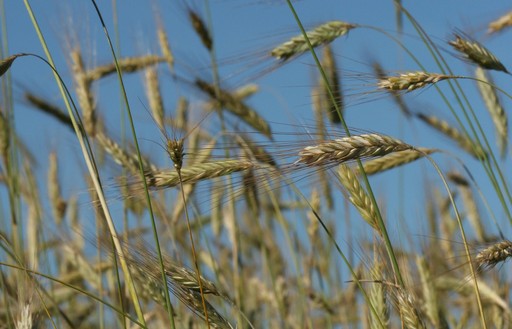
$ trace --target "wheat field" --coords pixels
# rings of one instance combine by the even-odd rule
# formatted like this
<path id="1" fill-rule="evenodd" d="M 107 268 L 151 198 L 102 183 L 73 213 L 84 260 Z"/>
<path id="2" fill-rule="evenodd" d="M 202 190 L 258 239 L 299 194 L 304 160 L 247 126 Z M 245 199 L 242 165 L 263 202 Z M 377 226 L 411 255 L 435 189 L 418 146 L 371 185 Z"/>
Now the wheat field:
<path id="1" fill-rule="evenodd" d="M 64 3 L 27 1 L 0 2 L 0 94 L 0 217 L 0 328 L 512 328 L 510 259 L 512 215 L 508 122 L 510 63 L 505 47 L 512 38 L 512 13 L 504 4 L 480 5 L 407 3 L 397 0 L 367 2 L 380 15 L 370 14 L 364 4 L 348 6 L 338 0 L 269 1 L 185 0 L 137 2 L 89 1 Z"/>

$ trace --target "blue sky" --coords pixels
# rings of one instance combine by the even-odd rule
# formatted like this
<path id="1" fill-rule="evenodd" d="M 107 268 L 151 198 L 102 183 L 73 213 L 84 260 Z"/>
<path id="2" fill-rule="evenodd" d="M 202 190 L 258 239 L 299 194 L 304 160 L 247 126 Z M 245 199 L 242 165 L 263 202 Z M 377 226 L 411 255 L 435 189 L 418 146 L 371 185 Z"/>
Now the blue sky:
<path id="1" fill-rule="evenodd" d="M 418 122 L 408 123 L 390 100 L 380 99 L 385 94 L 370 94 L 370 102 L 361 103 L 362 91 L 370 91 L 372 80 L 364 78 L 372 71 L 367 63 L 376 58 L 389 71 L 418 70 L 417 66 L 405 55 L 394 42 L 377 32 L 361 27 L 332 44 L 343 73 L 342 83 L 347 95 L 346 117 L 350 127 L 384 133 L 401 138 L 416 146 L 445 147 L 454 151 L 453 145 Z M 226 87 L 237 87 L 240 82 L 254 82 L 254 64 L 268 67 L 269 59 L 265 56 L 271 47 L 300 32 L 287 6 L 279 1 L 226 1 L 210 1 L 217 57 L 221 63 L 220 70 Z M 11 68 L 15 89 L 17 130 L 21 138 L 41 162 L 36 170 L 43 183 L 47 167 L 46 154 L 58 148 L 65 193 L 85 188 L 73 180 L 74 175 L 83 170 L 65 164 L 80 162 L 81 155 L 74 135 L 51 119 L 27 107 L 21 99 L 25 89 L 59 103 L 59 94 L 49 69 L 33 58 L 21 58 Z M 120 32 L 121 53 L 130 57 L 157 50 L 155 10 L 164 23 L 181 72 L 200 76 L 204 73 L 195 69 L 208 67 L 210 58 L 187 22 L 183 1 L 156 1 L 117 1 Z M 88 1 L 31 1 L 33 8 L 64 79 L 72 86 L 68 67 L 66 37 L 75 34 L 80 41 L 87 65 L 103 64 L 112 61 L 98 19 Z M 404 1 L 406 7 L 436 42 L 449 50 L 446 43 L 455 27 L 468 32 L 494 52 L 506 64 L 510 64 L 510 32 L 494 37 L 485 36 L 486 24 L 512 8 L 505 2 L 452 1 Z M 302 125 L 312 122 L 310 91 L 317 77 L 310 54 L 306 54 L 286 66 L 259 78 L 261 93 L 252 98 L 250 103 L 269 121 Z M 373 0 L 353 1 L 303 1 L 296 2 L 296 10 L 307 28 L 333 19 L 378 27 L 395 34 L 395 13 L 392 1 Z M 394 184 L 399 178 L 396 173 L 376 177 L 373 181 L 376 192 L 389 202 L 388 218 L 400 216 L 392 197 L 404 193 L 409 215 L 420 214 L 423 198 L 413 196 L 421 193 L 426 179 L 437 179 L 432 168 L 424 163 L 405 170 L 404 175 L 412 181 L 400 193 Z M 27 52 L 43 54 L 42 50 L 22 1 L 4 1 L 9 53 Z M 131 75 L 126 79 L 130 100 L 140 137 L 146 150 L 155 153 L 161 150 L 150 141 L 160 142 L 161 136 L 144 108 L 146 100 L 140 75 Z M 119 137 L 120 106 L 117 82 L 113 77 L 98 87 L 100 95 L 98 102 L 105 116 L 106 126 L 114 136 Z M 409 95 L 410 107 L 448 118 L 448 114 L 432 88 Z M 404 42 L 429 70 L 436 72 L 437 68 L 409 23 L 404 17 Z M 201 100 L 201 96 L 185 84 L 177 85 L 163 84 L 167 88 L 166 103 L 170 109 L 181 92 Z M 472 75 L 472 67 L 459 61 L 448 50 L 445 54 L 457 74 Z M 112 36 L 114 32 L 112 1 L 100 1 L 100 7 Z M 472 82 L 463 82 L 476 106 L 484 110 Z M 500 73 L 492 73 L 498 85 L 507 86 L 510 78 Z M 422 223 L 409 218 L 400 218 L 396 225 L 403 219 L 420 234 Z M 482 123 L 490 133 L 489 138 L 494 141 L 493 126 L 484 113 Z M 435 158 L 441 165 L 456 166 L 455 161 L 446 156 L 440 156 Z M 204 12 L 203 1 L 195 1 L 192 6 Z M 484 178 L 481 182 L 484 191 L 490 187 Z M 483 175 L 476 166 L 476 177 Z M 474 165 L 469 157 L 462 158 Z"/>

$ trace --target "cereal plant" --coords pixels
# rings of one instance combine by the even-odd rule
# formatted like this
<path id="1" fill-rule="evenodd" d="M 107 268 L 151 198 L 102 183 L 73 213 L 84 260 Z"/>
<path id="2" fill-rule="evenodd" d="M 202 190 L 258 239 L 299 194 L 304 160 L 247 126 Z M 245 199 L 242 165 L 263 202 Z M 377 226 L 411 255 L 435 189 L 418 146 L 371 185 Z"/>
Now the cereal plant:
<path id="1" fill-rule="evenodd" d="M 508 115 L 511 100 L 508 45 L 511 38 L 512 15 L 504 2 L 487 4 L 385 1 L 343 3 L 338 0 L 269 1 L 191 0 L 44 2 L 26 1 L 0 1 L 0 176 L 1 188 L 0 261 L 0 328 L 512 328 L 510 264 L 512 212 Z"/>

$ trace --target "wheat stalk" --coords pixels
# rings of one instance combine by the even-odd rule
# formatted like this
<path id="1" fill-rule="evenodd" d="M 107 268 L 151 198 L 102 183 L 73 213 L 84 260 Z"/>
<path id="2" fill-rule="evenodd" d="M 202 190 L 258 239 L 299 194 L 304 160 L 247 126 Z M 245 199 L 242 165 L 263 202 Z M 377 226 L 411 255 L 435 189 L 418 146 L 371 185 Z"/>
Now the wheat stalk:
<path id="1" fill-rule="evenodd" d="M 496 56 L 492 54 L 489 50 L 479 43 L 473 40 L 465 39 L 458 34 L 454 34 L 455 40 L 449 41 L 449 44 L 455 49 L 464 55 L 467 59 L 483 68 L 501 71 L 508 73 L 508 72 L 504 65 L 498 60 Z"/>
<path id="2" fill-rule="evenodd" d="M 414 72 L 408 72 L 402 73 L 397 76 L 389 76 L 380 78 L 377 84 L 378 88 L 383 89 L 395 91 L 402 91 L 400 90 L 410 91 L 424 87 L 431 84 L 434 84 L 440 81 L 448 79 L 461 78 L 458 76 L 445 75 L 443 74 L 429 73 L 421 71 Z"/>
<path id="3" fill-rule="evenodd" d="M 348 161 L 370 157 L 382 156 L 391 153 L 411 149 L 411 146 L 388 136 L 376 134 L 363 134 L 322 142 L 316 145 L 304 147 L 298 154 L 299 158 L 294 164 L 304 164 L 308 166 L 317 166 L 341 164 Z"/>
<path id="4" fill-rule="evenodd" d="M 488 33 L 490 34 L 502 31 L 503 30 L 508 27 L 512 26 L 512 11 L 511 11 L 502 16 L 495 20 L 489 23 L 488 28 Z"/>
<path id="5" fill-rule="evenodd" d="M 488 74 L 481 67 L 477 67 L 475 74 L 475 77 L 478 79 L 477 84 L 487 109 L 490 114 L 496 129 L 496 133 L 498 140 L 498 144 L 502 158 L 506 157 L 506 153 L 508 144 L 508 120 L 506 112 L 500 101 L 492 80 Z"/>
<path id="6" fill-rule="evenodd" d="M 357 25 L 339 21 L 331 21 L 321 25 L 306 33 L 312 47 L 316 47 L 327 44 L 333 41 L 337 38 L 344 35 L 357 26 Z M 283 43 L 271 50 L 270 54 L 271 56 L 284 62 L 293 57 L 304 53 L 309 50 L 309 46 L 303 35 L 298 35 Z"/>

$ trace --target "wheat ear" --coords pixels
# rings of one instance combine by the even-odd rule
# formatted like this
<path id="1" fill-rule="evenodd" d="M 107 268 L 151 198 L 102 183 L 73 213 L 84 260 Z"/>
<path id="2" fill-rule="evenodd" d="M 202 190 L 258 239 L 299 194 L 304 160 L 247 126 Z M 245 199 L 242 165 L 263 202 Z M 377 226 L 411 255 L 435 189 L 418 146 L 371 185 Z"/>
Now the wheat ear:
<path id="1" fill-rule="evenodd" d="M 378 218 L 379 218 L 373 203 L 364 188 L 360 184 L 357 176 L 347 165 L 340 165 L 338 171 L 340 181 L 349 193 L 349 199 L 359 212 L 364 220 L 375 230 L 380 233 L 381 231 L 378 222 Z"/>
<path id="2" fill-rule="evenodd" d="M 330 21 L 314 28 L 306 33 L 312 47 L 316 47 L 327 44 L 333 41 L 337 38 L 344 35 L 352 29 L 356 27 L 356 25 L 340 21 Z M 309 46 L 303 35 L 298 35 L 283 43 L 271 50 L 270 54 L 271 56 L 284 62 L 289 59 L 309 51 Z"/>
<path id="3" fill-rule="evenodd" d="M 138 158 L 135 154 L 128 152 L 123 148 L 116 142 L 109 137 L 103 132 L 99 131 L 96 135 L 96 139 L 98 143 L 106 152 L 110 154 L 114 161 L 125 168 L 129 170 L 132 174 L 137 175 L 140 173 Z M 144 169 L 150 172 L 157 170 L 156 166 L 146 159 L 142 157 Z"/>
<path id="4" fill-rule="evenodd" d="M 153 117 L 160 129 L 164 129 L 164 108 L 163 101 L 160 88 L 160 84 L 157 70 L 153 67 L 149 67 L 145 72 L 145 80 L 147 96 L 149 102 L 149 106 Z"/>
<path id="5" fill-rule="evenodd" d="M 412 162 L 437 151 L 436 149 L 420 148 L 415 149 L 405 150 L 386 155 L 380 158 L 374 159 L 368 161 L 363 164 L 364 170 L 367 175 L 371 175 L 395 168 Z"/>
<path id="6" fill-rule="evenodd" d="M 487 109 L 490 114 L 496 129 L 496 133 L 501 156 L 505 158 L 508 144 L 508 120 L 506 112 L 500 101 L 495 87 L 491 78 L 482 68 L 478 67 L 475 73 L 475 77 L 478 79 L 477 84 Z"/>
<path id="7" fill-rule="evenodd" d="M 210 33 L 208 28 L 204 21 L 199 14 L 188 8 L 188 16 L 194 30 L 199 37 L 203 45 L 211 52 L 213 45 L 213 40 Z"/>
<path id="8" fill-rule="evenodd" d="M 390 93 L 393 97 L 393 99 L 401 111 L 405 116 L 409 118 L 411 116 L 411 112 L 405 102 L 400 92 L 398 91 L 393 90 L 389 90 Z M 381 63 L 375 62 L 372 64 L 374 71 L 375 75 L 379 81 L 386 79 L 386 75 L 384 70 L 380 64 Z"/>
<path id="9" fill-rule="evenodd" d="M 154 65 L 159 63 L 166 62 L 167 58 L 155 55 L 145 55 L 147 56 L 133 57 L 127 57 L 119 59 L 118 63 L 120 70 L 124 73 L 130 73 L 138 71 Z M 87 81 L 95 81 L 117 72 L 115 63 L 111 63 L 103 66 L 99 66 L 86 72 L 86 77 Z"/>
<path id="10" fill-rule="evenodd" d="M 434 116 L 430 116 L 420 113 L 419 112 L 416 116 L 421 120 L 433 128 L 455 141 L 466 151 L 473 156 L 478 159 L 482 159 L 487 156 L 486 152 L 483 150 L 481 146 L 476 143 L 468 137 L 467 137 L 454 127 L 453 127 L 447 122 L 441 119 Z"/>
<path id="11" fill-rule="evenodd" d="M 203 319 L 208 319 L 208 324 L 213 328 L 231 329 L 232 327 L 226 319 L 216 311 L 216 309 L 208 302 L 203 300 L 198 290 L 202 290 L 203 294 L 211 294 L 220 296 L 232 303 L 226 295 L 220 293 L 212 282 L 200 277 L 201 282 L 198 282 L 196 274 L 192 271 L 186 268 L 179 266 L 168 260 L 164 260 L 164 265 L 167 283 L 167 286 L 175 297 L 193 312 Z M 165 288 L 160 277 L 160 266 L 155 256 L 147 251 L 139 251 L 138 253 L 130 252 L 126 252 L 130 264 L 130 268 L 134 273 L 134 279 L 139 285 L 147 296 L 151 298 L 161 305 L 165 305 Z M 206 308 L 207 315 L 204 314 L 204 308 Z"/>
<path id="12" fill-rule="evenodd" d="M 461 78 L 458 76 L 454 76 L 434 73 L 430 73 L 421 71 L 417 71 L 415 72 L 408 72 L 402 73 L 397 76 L 389 76 L 380 78 L 377 84 L 378 88 L 383 89 L 395 91 L 411 91 L 417 89 L 422 88 L 428 85 L 437 83 L 437 82 L 448 79 Z"/>
<path id="13" fill-rule="evenodd" d="M 162 25 L 163 24 L 158 24 L 157 32 L 158 42 L 163 56 L 166 60 L 172 73 L 174 69 L 174 63 L 175 61 L 173 53 L 172 53 L 168 38 L 166 33 Z"/>
<path id="14" fill-rule="evenodd" d="M 249 169 L 254 167 L 254 163 L 243 160 L 223 160 L 225 161 L 210 162 L 193 165 L 181 169 L 181 176 L 183 184 L 192 184 L 200 181 L 223 176 Z M 159 170 L 145 174 L 146 176 L 148 186 L 159 189 L 162 188 L 168 188 L 180 185 L 180 181 L 178 173 L 174 170 L 158 171 Z"/>
<path id="15" fill-rule="evenodd" d="M 504 65 L 499 61 L 495 55 L 482 45 L 474 40 L 466 39 L 455 33 L 454 36 L 456 40 L 449 41 L 449 44 L 455 49 L 461 53 L 469 60 L 474 63 L 486 69 L 496 70 L 508 73 L 508 72 Z"/>
<path id="16" fill-rule="evenodd" d="M 338 108 L 341 114 L 343 110 L 343 99 L 341 89 L 341 81 L 338 72 L 338 68 L 331 46 L 329 44 L 324 48 L 322 65 L 327 77 L 328 87 L 325 81 L 321 78 L 320 83 L 323 88 L 327 105 L 326 109 L 329 120 L 333 123 L 340 123 L 341 121 L 338 111 Z M 329 95 L 329 87 L 332 92 L 332 97 Z"/>
<path id="17" fill-rule="evenodd" d="M 488 33 L 490 34 L 494 33 L 499 32 L 511 26 L 512 26 L 512 11 L 511 11 L 502 16 L 495 20 L 489 23 L 488 28 Z"/>
<path id="18" fill-rule="evenodd" d="M 75 49 L 71 51 L 72 68 L 75 85 L 75 88 L 83 118 L 82 119 L 85 130 L 89 136 L 94 136 L 96 132 L 96 127 L 97 119 L 95 107 L 95 100 L 91 88 L 91 81 L 87 79 L 86 73 L 82 57 L 79 49 Z"/>
<path id="19" fill-rule="evenodd" d="M 505 261 L 512 256 L 512 241 L 504 240 L 492 245 L 478 253 L 475 259 L 476 265 L 479 272 L 492 268 L 501 263 Z"/>
<path id="20" fill-rule="evenodd" d="M 195 84 L 198 88 L 218 103 L 220 106 L 239 118 L 252 127 L 266 136 L 271 137 L 271 129 L 269 124 L 253 109 L 247 105 L 239 98 L 233 95 L 227 91 L 216 87 L 200 79 L 196 79 Z"/>
<path id="21" fill-rule="evenodd" d="M 316 145 L 306 147 L 298 153 L 299 159 L 295 161 L 295 164 L 304 164 L 308 166 L 317 166 L 341 164 L 348 161 L 370 157 L 376 157 L 385 155 L 391 153 L 410 149 L 413 147 L 398 140 L 385 135 L 373 134 L 363 134 L 322 142 Z"/>
<path id="22" fill-rule="evenodd" d="M 426 329 L 426 326 L 417 307 L 416 302 L 413 296 L 408 292 L 404 289 L 400 287 L 396 287 L 394 290 L 397 303 L 397 307 L 403 324 L 405 328 L 414 329 Z"/>

